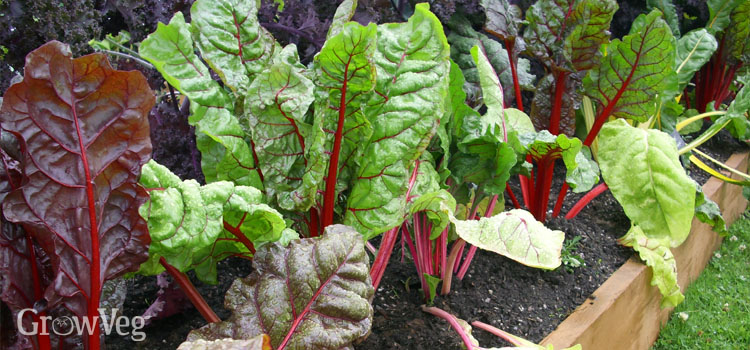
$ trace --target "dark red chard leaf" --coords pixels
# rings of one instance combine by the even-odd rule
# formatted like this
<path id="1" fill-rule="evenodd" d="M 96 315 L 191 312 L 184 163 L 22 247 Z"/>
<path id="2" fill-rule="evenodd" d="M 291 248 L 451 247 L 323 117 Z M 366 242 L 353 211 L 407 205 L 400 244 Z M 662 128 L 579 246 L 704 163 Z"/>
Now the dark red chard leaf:
<path id="1" fill-rule="evenodd" d="M 352 349 L 351 344 L 368 334 L 371 326 L 373 310 L 368 300 L 374 293 L 369 273 L 368 258 L 361 235 L 347 226 L 333 225 L 327 227 L 321 237 L 293 241 L 286 248 L 276 243 L 264 246 L 257 251 L 254 262 L 256 271 L 246 278 L 236 280 L 226 294 L 225 307 L 234 313 L 227 321 L 211 324 L 190 333 L 186 341 L 225 339 L 249 339 L 262 334 L 269 334 L 274 349 Z"/>
<path id="2" fill-rule="evenodd" d="M 533 99 L 530 114 L 531 119 L 534 125 L 537 130 L 547 130 L 550 126 L 550 116 L 553 111 L 557 87 L 556 76 L 562 74 L 566 76 L 564 80 L 564 87 L 560 93 L 560 102 L 557 108 L 560 114 L 559 123 L 559 132 L 571 136 L 575 136 L 576 109 L 580 106 L 580 97 L 575 88 L 581 84 L 575 75 L 568 75 L 564 73 L 548 74 L 544 77 L 540 81 Z"/>
<path id="3" fill-rule="evenodd" d="M 486 10 L 487 20 L 485 25 L 485 29 L 502 40 L 515 40 L 520 32 L 520 25 L 522 22 L 522 10 L 516 5 L 512 4 L 507 0 L 482 0 L 481 5 Z"/>
<path id="4" fill-rule="evenodd" d="M 24 81 L 14 85 L 6 92 L 1 115 L 2 128 L 15 134 L 21 141 L 23 153 L 22 165 L 27 182 L 7 196 L 3 204 L 3 213 L 9 221 L 23 224 L 30 229 L 30 233 L 50 257 L 56 280 L 44 292 L 50 308 L 62 304 L 79 317 L 96 317 L 104 281 L 134 270 L 147 258 L 149 238 L 145 222 L 138 214 L 138 208 L 147 198 L 146 192 L 136 183 L 140 168 L 150 157 L 151 148 L 147 115 L 154 103 L 154 96 L 142 74 L 136 71 L 126 72 L 112 70 L 104 54 L 95 54 L 73 59 L 67 45 L 52 41 L 27 55 Z M 88 338 L 89 347 L 99 349 L 98 326 Z"/>

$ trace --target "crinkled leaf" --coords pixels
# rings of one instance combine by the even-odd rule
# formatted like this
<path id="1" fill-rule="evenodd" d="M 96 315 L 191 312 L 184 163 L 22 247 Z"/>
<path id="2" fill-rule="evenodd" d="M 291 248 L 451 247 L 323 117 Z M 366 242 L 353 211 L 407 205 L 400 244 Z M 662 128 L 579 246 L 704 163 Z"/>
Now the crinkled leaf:
<path id="1" fill-rule="evenodd" d="M 255 75 L 264 70 L 274 54 L 276 44 L 271 34 L 259 25 L 257 13 L 259 2 L 242 0 L 199 0 L 193 3 L 190 11 L 192 20 L 190 28 L 197 47 L 200 51 L 203 58 L 220 77 L 228 87 L 234 91 L 245 91 Z"/>
<path id="2" fill-rule="evenodd" d="M 609 27 L 612 17 L 618 7 L 616 2 L 612 0 L 540 0 L 530 7 L 526 14 L 526 18 L 529 23 L 524 35 L 529 51 L 542 61 L 546 66 L 554 71 L 562 69 L 580 71 L 590 69 L 598 65 L 599 47 L 609 39 Z"/>
<path id="3" fill-rule="evenodd" d="M 730 19 L 731 24 L 726 30 L 724 39 L 727 46 L 727 50 L 732 56 L 735 59 L 745 63 L 750 63 L 750 2 L 743 0 L 731 13 Z"/>
<path id="4" fill-rule="evenodd" d="M 516 153 L 512 147 L 507 143 L 494 143 L 482 142 L 482 140 L 475 140 L 478 142 L 464 146 L 471 152 L 464 153 L 462 152 L 453 155 L 450 166 L 452 177 L 456 179 L 457 183 L 472 183 L 478 186 L 485 192 L 489 194 L 497 194 L 501 195 L 505 190 L 506 184 L 511 175 L 511 173 L 518 160 Z"/>
<path id="5" fill-rule="evenodd" d="M 286 248 L 276 244 L 271 244 L 259 249 L 254 260 L 255 271 L 247 278 L 237 279 L 226 294 L 225 307 L 232 311 L 232 316 L 224 322 L 210 324 L 190 333 L 187 340 L 192 341 L 199 339 L 213 340 L 225 338 L 240 339 L 250 339 L 260 334 L 269 334 L 273 349 L 352 349 L 352 343 L 368 335 L 372 322 L 373 310 L 368 300 L 374 295 L 369 273 L 368 258 L 361 235 L 350 228 L 342 225 L 327 226 L 322 237 L 294 241 Z"/>
<path id="6" fill-rule="evenodd" d="M 639 226 L 633 225 L 625 236 L 619 239 L 620 243 L 633 248 L 647 265 L 652 268 L 653 274 L 651 285 L 657 286 L 662 294 L 662 298 L 661 307 L 664 308 L 677 306 L 684 300 L 684 296 L 681 292 L 677 279 L 677 270 L 676 261 L 670 249 L 670 241 L 668 237 L 656 238 L 646 235 Z"/>
<path id="7" fill-rule="evenodd" d="M 532 103 L 530 115 L 536 129 L 540 131 L 549 129 L 550 119 L 553 109 L 553 105 L 556 87 L 558 81 L 554 74 L 546 74 L 539 82 Z M 575 90 L 580 84 L 575 75 L 570 75 L 565 80 L 565 86 L 563 90 L 560 109 L 559 132 L 571 136 L 575 135 L 576 123 L 576 111 L 580 104 L 580 94 Z"/>
<path id="8" fill-rule="evenodd" d="M 249 255 L 248 249 L 231 233 L 224 229 L 224 222 L 233 227 L 237 227 L 250 242 L 257 243 L 271 242 L 279 239 L 286 225 L 281 215 L 275 210 L 261 203 L 263 196 L 259 190 L 245 186 L 236 186 L 230 182 L 220 181 L 201 186 L 194 180 L 182 181 L 165 167 L 151 161 L 143 167 L 140 181 L 143 186 L 150 189 L 150 199 L 140 209 L 140 214 L 147 220 L 152 241 L 149 251 L 149 261 L 142 265 L 140 272 L 144 274 L 155 274 L 164 271 L 158 260 L 163 256 L 167 262 L 183 272 L 194 268 L 201 280 L 211 283 L 216 283 L 216 263 L 230 255 Z"/>
<path id="9" fill-rule="evenodd" d="M 515 209 L 488 218 L 484 217 L 479 220 L 460 220 L 452 217 L 451 221 L 455 226 L 456 233 L 469 244 L 500 254 L 528 266 L 546 269 L 555 269 L 562 263 L 560 257 L 564 235 L 562 231 L 548 229 L 528 212 L 520 209 Z"/>
<path id="10" fill-rule="evenodd" d="M 695 73 L 708 62 L 711 57 L 718 46 L 716 39 L 706 29 L 702 28 L 687 33 L 677 41 L 675 61 L 675 70 L 678 76 L 678 84 L 677 91 L 682 92 L 690 81 Z"/>
<path id="11" fill-rule="evenodd" d="M 377 27 L 372 23 L 366 27 L 351 22 L 346 24 L 338 34 L 327 40 L 321 51 L 315 58 L 314 64 L 315 78 L 315 114 L 311 134 L 310 149 L 306 151 L 307 166 L 303 176 L 304 190 L 318 187 L 331 170 L 336 170 L 336 176 L 331 179 L 332 184 L 325 184 L 338 194 L 347 188 L 362 151 L 362 143 L 366 141 L 372 131 L 361 110 L 375 84 L 375 68 L 373 60 Z M 303 201 L 305 196 L 315 195 L 315 192 L 303 191 L 292 193 Z M 330 165 L 334 159 L 338 163 Z M 340 139 L 338 144 L 336 138 Z"/>
<path id="12" fill-rule="evenodd" d="M 148 36 L 140 45 L 139 52 L 142 57 L 152 63 L 169 84 L 173 86 L 190 99 L 191 116 L 188 123 L 196 127 L 196 144 L 201 153 L 201 166 L 207 182 L 225 180 L 232 181 L 237 184 L 262 188 L 261 177 L 255 165 L 250 146 L 244 140 L 244 132 L 233 112 L 233 100 L 211 77 L 208 69 L 195 54 L 188 24 L 185 23 L 182 13 L 177 12 L 168 25 L 159 23 L 156 31 Z"/>
<path id="13" fill-rule="evenodd" d="M 726 127 L 734 137 L 743 140 L 748 138 L 747 134 L 750 130 L 750 123 L 745 115 L 750 109 L 750 84 L 745 84 L 737 93 L 733 101 L 732 101 L 727 109 L 727 114 L 722 116 L 717 120 L 714 123 L 711 128 L 723 125 L 726 120 L 732 120 Z M 712 132 L 712 130 L 710 129 L 705 132 Z"/>
<path id="14" fill-rule="evenodd" d="M 702 222 L 711 226 L 714 232 L 715 232 L 721 236 L 726 236 L 728 233 L 725 221 L 723 217 L 720 209 L 716 203 L 709 198 L 706 198 L 700 186 L 696 186 L 697 192 L 695 203 L 695 216 Z"/>
<path id="15" fill-rule="evenodd" d="M 662 18 L 659 11 L 654 11 L 647 15 L 640 15 L 633 23 L 630 33 L 621 40 L 613 40 L 607 48 L 607 52 L 598 68 L 590 70 L 583 82 L 585 92 L 595 103 L 599 115 L 612 116 L 631 119 L 642 122 L 654 114 L 657 100 L 653 96 L 661 93 L 665 86 L 667 77 L 671 74 L 674 61 L 674 38 L 669 28 Z"/>
<path id="16" fill-rule="evenodd" d="M 306 141 L 309 142 L 310 126 L 304 120 L 307 111 L 313 100 L 313 84 L 293 65 L 286 62 L 278 62 L 266 67 L 264 71 L 259 73 L 248 89 L 248 93 L 245 99 L 247 114 L 248 131 L 254 141 L 254 147 L 260 168 L 264 176 L 264 187 L 267 195 L 273 203 L 278 203 L 282 209 L 303 211 L 308 210 L 313 203 L 315 187 L 305 191 L 309 195 L 301 197 L 290 194 L 302 184 L 302 173 L 305 167 L 304 157 Z M 297 50 L 293 45 L 288 49 Z"/>
<path id="17" fill-rule="evenodd" d="M 671 0 L 646 0 L 648 10 L 657 9 L 662 12 L 665 20 L 668 24 L 672 32 L 675 37 L 679 37 L 681 35 L 680 30 L 680 23 L 678 14 L 674 5 Z"/>
<path id="18" fill-rule="evenodd" d="M 466 94 L 463 89 L 465 81 L 463 74 L 460 68 L 456 63 L 451 60 L 449 90 L 448 98 L 450 102 L 445 113 L 441 118 L 432 145 L 429 149 L 436 153 L 435 158 L 440 159 L 438 172 L 440 173 L 441 183 L 445 181 L 451 173 L 448 168 L 451 152 L 451 146 L 455 137 L 455 130 L 460 127 L 465 117 L 471 115 L 478 118 L 478 113 L 466 104 Z M 439 146 L 439 151 L 434 150 Z"/>
<path id="19" fill-rule="evenodd" d="M 567 60 L 571 62 L 576 71 L 584 71 L 594 68 L 599 65 L 601 55 L 600 46 L 608 42 L 610 35 L 609 29 L 612 18 L 618 8 L 617 2 L 613 0 L 580 0 L 571 16 L 571 22 L 575 25 L 565 39 L 564 46 L 564 54 Z"/>
<path id="20" fill-rule="evenodd" d="M 335 13 L 332 21 L 327 33 L 327 40 L 339 33 L 347 22 L 350 21 L 356 10 L 357 6 L 357 0 L 344 0 L 339 5 Z"/>
<path id="21" fill-rule="evenodd" d="M 621 205 L 633 224 L 639 226 L 649 238 L 666 240 L 674 247 L 679 246 L 688 236 L 694 214 L 695 192 L 694 182 L 687 176 L 680 162 L 675 142 L 671 136 L 660 131 L 652 129 L 646 130 L 630 126 L 623 119 L 605 124 L 599 135 L 599 149 L 598 158 L 603 177 L 612 193 Z"/>
<path id="22" fill-rule="evenodd" d="M 522 10 L 516 5 L 511 3 L 507 0 L 482 0 L 480 3 L 485 10 L 487 18 L 484 28 L 502 40 L 514 40 L 519 34 L 520 25 L 523 23 L 522 14 Z"/>
<path id="23" fill-rule="evenodd" d="M 136 71 L 114 71 L 103 54 L 95 54 L 73 59 L 69 47 L 53 40 L 27 55 L 24 80 L 11 86 L 5 94 L 0 119 L 3 128 L 17 135 L 22 145 L 22 169 L 28 182 L 10 193 L 3 202 L 3 215 L 11 222 L 21 223 L 32 229 L 30 233 L 50 257 L 56 280 L 44 292 L 50 308 L 60 304 L 78 316 L 88 316 L 97 312 L 89 309 L 91 302 L 97 305 L 104 282 L 135 270 L 147 257 L 149 239 L 146 223 L 138 214 L 138 207 L 147 199 L 147 194 L 137 183 L 140 167 L 150 158 L 151 146 L 147 116 L 154 104 L 155 98 L 142 74 Z"/>
<path id="24" fill-rule="evenodd" d="M 566 181 L 570 186 L 574 193 L 581 193 L 589 190 L 599 182 L 599 165 L 592 159 L 590 149 L 587 147 L 583 147 L 580 152 L 576 154 L 575 159 L 576 166 L 572 169 L 568 168 L 566 175 Z"/>
<path id="25" fill-rule="evenodd" d="M 450 106 L 446 102 L 449 84 L 449 47 L 440 22 L 436 16 L 430 12 L 428 4 L 418 4 L 408 22 L 379 25 L 375 62 L 377 70 L 375 89 L 363 111 L 373 129 L 372 135 L 362 155 L 362 160 L 349 197 L 344 223 L 353 226 L 366 237 L 371 237 L 402 223 L 404 198 L 414 161 L 423 153 L 437 129 L 440 119 Z"/>
<path id="26" fill-rule="evenodd" d="M 450 20 L 447 25 L 451 30 L 448 40 L 450 44 L 451 57 L 463 71 L 466 80 L 467 90 L 470 99 L 475 99 L 478 92 L 479 77 L 471 53 L 471 48 L 481 43 L 487 55 L 505 90 L 505 96 L 509 103 L 514 98 L 513 89 L 513 78 L 509 63 L 508 54 L 501 44 L 483 34 L 476 32 L 467 19 L 460 15 L 456 14 Z M 524 58 L 519 58 L 517 64 L 517 72 L 519 83 L 522 89 L 533 90 L 535 76 L 530 73 L 530 61 Z"/>
<path id="27" fill-rule="evenodd" d="M 251 339 L 241 340 L 231 339 L 231 338 L 208 341 L 201 339 L 189 342 L 183 342 L 176 350 L 273 350 L 268 335 L 262 334 Z"/>
<path id="28" fill-rule="evenodd" d="M 730 14 L 743 0 L 708 0 L 707 3 L 710 15 L 708 23 L 706 25 L 706 29 L 712 34 L 716 35 L 716 33 L 723 31 L 730 23 Z"/>

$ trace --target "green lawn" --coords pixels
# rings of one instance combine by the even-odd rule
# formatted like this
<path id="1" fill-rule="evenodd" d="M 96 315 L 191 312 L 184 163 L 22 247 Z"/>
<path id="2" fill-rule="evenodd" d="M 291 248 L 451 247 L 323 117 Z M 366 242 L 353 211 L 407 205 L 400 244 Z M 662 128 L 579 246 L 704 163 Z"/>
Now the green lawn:
<path id="1" fill-rule="evenodd" d="M 698 279 L 688 288 L 685 301 L 677 307 L 669 322 L 662 330 L 659 338 L 651 350 L 696 349 L 733 349 L 750 350 L 750 249 L 746 249 L 750 244 L 750 213 L 745 213 L 746 217 L 737 221 L 731 226 L 729 236 L 725 238 L 721 248 Z"/>

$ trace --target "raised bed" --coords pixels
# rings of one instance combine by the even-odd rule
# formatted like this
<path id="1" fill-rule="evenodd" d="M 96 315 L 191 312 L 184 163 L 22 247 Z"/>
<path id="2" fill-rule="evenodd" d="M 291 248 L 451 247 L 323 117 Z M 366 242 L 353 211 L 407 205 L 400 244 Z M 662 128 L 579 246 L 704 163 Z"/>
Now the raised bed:
<path id="1" fill-rule="evenodd" d="M 650 269 L 634 256 L 621 267 L 580 306 L 543 340 L 542 345 L 553 345 L 556 350 L 580 343 L 584 349 L 608 349 L 612 350 L 629 349 L 648 349 L 657 338 L 661 327 L 668 319 L 673 309 L 660 309 L 661 295 L 656 287 L 650 285 L 652 274 Z M 681 246 L 672 250 L 677 262 L 679 284 L 683 290 L 699 276 L 722 240 L 709 226 L 694 219 L 690 236 Z M 703 187 L 704 194 L 718 204 L 728 224 L 737 219 L 744 211 L 749 202 L 742 196 L 742 187 L 725 183 L 712 177 Z M 734 154 L 725 164 L 737 169 L 744 170 L 748 169 L 748 153 Z"/>

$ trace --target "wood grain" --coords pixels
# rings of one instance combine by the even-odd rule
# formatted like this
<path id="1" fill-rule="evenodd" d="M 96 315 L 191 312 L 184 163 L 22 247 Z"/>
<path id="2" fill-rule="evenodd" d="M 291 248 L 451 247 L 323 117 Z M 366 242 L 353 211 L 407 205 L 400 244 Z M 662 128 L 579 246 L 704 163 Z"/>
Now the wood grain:
<path id="1" fill-rule="evenodd" d="M 561 349 L 581 343 L 584 350 L 648 350 L 658 336 L 661 326 L 667 321 L 673 309 L 660 309 L 661 295 L 657 288 L 650 285 L 652 273 L 650 269 L 642 263 L 638 257 L 634 255 L 622 266 L 579 307 L 542 341 L 542 345 L 553 345 L 555 349 Z M 680 247 L 673 249 L 677 264 L 679 284 L 683 290 L 699 276 L 715 251 L 721 244 L 722 238 L 713 232 L 709 226 L 694 218 L 690 236 Z M 740 217 L 748 204 L 743 196 L 741 187 L 725 183 L 712 177 L 703 187 L 704 194 L 718 203 L 728 224 Z M 748 153 L 732 155 L 726 164 L 737 169 L 748 170 Z"/>

